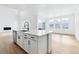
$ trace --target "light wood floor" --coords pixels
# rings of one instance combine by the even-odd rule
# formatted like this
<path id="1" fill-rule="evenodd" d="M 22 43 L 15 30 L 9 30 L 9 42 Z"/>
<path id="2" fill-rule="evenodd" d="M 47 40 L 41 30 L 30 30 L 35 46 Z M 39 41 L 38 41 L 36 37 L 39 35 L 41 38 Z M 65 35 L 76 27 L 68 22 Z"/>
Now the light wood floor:
<path id="1" fill-rule="evenodd" d="M 79 54 L 79 41 L 76 40 L 74 36 L 64 35 L 56 34 L 52 34 L 52 53 L 55 54 L 63 54 L 61 53 L 68 54 L 66 53 L 70 54 L 68 53 L 75 54 L 73 53 Z M 9 33 L 7 32 L 5 33 L 0 33 L 0 54 L 25 54 L 25 52 L 23 50 L 13 43 L 12 35 L 9 31 Z"/>
<path id="2" fill-rule="evenodd" d="M 56 34 L 52 34 L 52 53 L 55 54 L 79 54 L 79 41 L 76 40 L 75 36 L 64 35 Z"/>
<path id="3" fill-rule="evenodd" d="M 16 45 L 13 43 L 12 34 L 7 32 L 8 33 L 0 33 L 0 54 L 25 54 L 25 52 Z"/>

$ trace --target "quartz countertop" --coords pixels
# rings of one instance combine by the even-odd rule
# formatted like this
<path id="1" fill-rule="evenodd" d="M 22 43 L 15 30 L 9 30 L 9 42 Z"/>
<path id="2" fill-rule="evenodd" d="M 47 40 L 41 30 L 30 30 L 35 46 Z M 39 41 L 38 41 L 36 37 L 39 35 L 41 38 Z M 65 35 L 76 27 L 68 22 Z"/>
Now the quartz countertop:
<path id="1" fill-rule="evenodd" d="M 21 32 L 25 34 L 29 34 L 38 36 L 42 36 L 48 34 L 50 32 L 46 32 L 45 30 L 38 31 L 35 33 L 36 32 L 32 32 L 26 31 L 28 32 L 22 32 L 22 29 L 21 31 L 19 30 Z"/>

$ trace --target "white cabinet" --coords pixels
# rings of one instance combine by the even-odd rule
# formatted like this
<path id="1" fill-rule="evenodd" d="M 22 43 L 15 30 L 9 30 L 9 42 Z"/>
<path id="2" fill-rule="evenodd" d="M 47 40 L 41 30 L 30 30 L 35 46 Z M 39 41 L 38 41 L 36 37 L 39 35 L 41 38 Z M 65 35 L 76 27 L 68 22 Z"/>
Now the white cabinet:
<path id="1" fill-rule="evenodd" d="M 24 34 L 24 50 L 29 53 L 29 35 L 28 34 Z"/>
<path id="2" fill-rule="evenodd" d="M 42 35 L 44 36 L 38 36 L 38 53 L 41 54 L 47 54 L 48 52 L 48 45 L 47 41 L 48 41 L 47 35 Z"/>
<path id="3" fill-rule="evenodd" d="M 17 44 L 20 45 L 21 45 L 21 36 L 19 32 L 17 32 Z"/>
<path id="4" fill-rule="evenodd" d="M 24 50 L 29 53 L 33 54 L 37 53 L 37 38 L 35 36 L 28 34 L 24 34 Z"/>
<path id="5" fill-rule="evenodd" d="M 32 35 L 31 34 L 31 39 L 28 41 L 29 43 L 28 47 L 29 45 L 29 52 L 32 54 L 37 54 L 38 52 L 37 51 L 38 45 L 37 47 L 38 43 L 37 45 L 38 40 L 37 42 L 37 37 L 36 37 Z"/>
<path id="6" fill-rule="evenodd" d="M 13 30 L 13 37 L 14 43 L 17 43 L 17 31 Z"/>
<path id="7" fill-rule="evenodd" d="M 23 49 L 27 52 L 29 53 L 29 45 L 28 47 L 29 43 L 28 40 L 29 42 L 29 35 L 27 34 L 21 33 L 23 32 L 18 32 L 17 39 L 17 44 Z"/>
<path id="8" fill-rule="evenodd" d="M 18 33 L 18 35 L 17 44 L 22 48 L 28 53 L 33 54 L 46 54 L 47 52 L 47 35 L 39 36 L 29 34 L 25 33 Z"/>
<path id="9" fill-rule="evenodd" d="M 24 42 L 23 33 L 19 32 L 17 34 L 17 44 L 22 48 L 24 48 Z"/>
<path id="10" fill-rule="evenodd" d="M 20 37 L 21 37 L 20 41 L 21 43 L 20 44 L 21 48 L 25 49 L 24 48 L 24 40 L 23 33 L 21 33 Z"/>

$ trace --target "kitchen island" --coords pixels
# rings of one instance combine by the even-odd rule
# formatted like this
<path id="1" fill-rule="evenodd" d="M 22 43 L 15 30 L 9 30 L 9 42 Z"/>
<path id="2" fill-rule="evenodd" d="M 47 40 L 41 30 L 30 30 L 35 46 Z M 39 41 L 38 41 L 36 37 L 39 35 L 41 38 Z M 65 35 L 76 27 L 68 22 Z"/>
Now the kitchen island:
<path id="1" fill-rule="evenodd" d="M 24 50 L 28 53 L 31 54 L 46 54 L 50 53 L 50 48 L 51 44 L 50 46 L 51 42 L 50 35 L 49 33 L 31 33 L 27 32 L 17 31 L 17 44 Z"/>

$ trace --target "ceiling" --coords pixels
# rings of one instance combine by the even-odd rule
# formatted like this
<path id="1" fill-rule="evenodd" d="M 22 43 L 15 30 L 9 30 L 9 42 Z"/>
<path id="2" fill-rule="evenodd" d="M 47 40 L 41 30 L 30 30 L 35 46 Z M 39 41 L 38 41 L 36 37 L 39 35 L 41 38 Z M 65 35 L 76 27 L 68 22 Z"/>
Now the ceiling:
<path id="1" fill-rule="evenodd" d="M 79 7 L 79 4 L 2 4 L 2 6 L 6 6 L 6 7 L 12 8 L 17 10 L 26 11 L 26 10 L 33 10 L 32 12 L 35 12 L 38 11 L 39 15 L 48 15 L 46 17 L 49 16 L 49 14 L 51 14 L 51 17 L 53 13 L 51 14 L 51 13 L 53 11 L 53 12 L 57 12 L 58 10 L 67 9 L 67 8 L 72 8 L 70 10 L 75 9 L 76 7 Z M 54 13 L 54 14 L 56 14 Z M 57 11 L 56 11 L 57 10 Z"/>
<path id="2" fill-rule="evenodd" d="M 28 8 L 32 8 L 30 7 L 34 8 L 33 7 L 40 10 L 46 10 L 53 9 L 54 10 L 63 8 L 67 8 L 70 7 L 68 8 L 72 7 L 79 6 L 78 4 L 3 4 L 3 6 L 4 6 L 15 9 L 20 10 L 26 10 Z"/>

